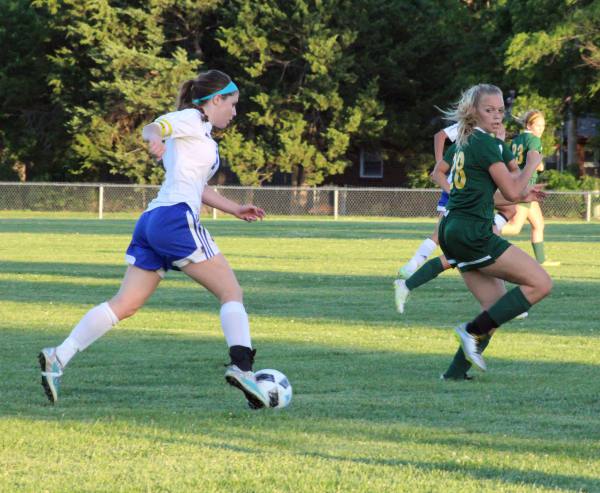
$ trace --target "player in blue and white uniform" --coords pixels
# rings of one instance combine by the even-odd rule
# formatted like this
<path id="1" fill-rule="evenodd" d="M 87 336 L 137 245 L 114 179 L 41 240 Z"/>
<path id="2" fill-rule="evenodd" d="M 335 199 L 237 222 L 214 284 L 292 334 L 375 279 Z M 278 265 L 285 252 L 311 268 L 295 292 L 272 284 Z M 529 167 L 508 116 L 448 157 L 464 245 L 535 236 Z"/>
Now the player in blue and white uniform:
<path id="1" fill-rule="evenodd" d="M 422 242 L 411 259 L 399 269 L 398 273 L 400 278 L 408 279 L 427 259 L 435 250 L 438 245 L 438 225 L 446 209 L 445 207 L 449 197 L 448 193 L 443 189 L 436 209 L 439 214 L 438 221 L 431 236 Z M 454 124 L 441 130 L 434 135 L 434 146 L 435 162 L 437 163 L 443 160 L 444 152 L 444 145 L 447 138 L 453 143 L 458 135 L 458 124 Z"/>
<path id="2" fill-rule="evenodd" d="M 128 266 L 118 294 L 87 312 L 63 343 L 54 348 L 44 348 L 39 355 L 44 391 L 51 402 L 57 402 L 62 372 L 75 354 L 84 350 L 122 320 L 131 316 L 144 305 L 169 269 L 180 270 L 214 294 L 221 303 L 220 318 L 231 361 L 225 372 L 227 382 L 243 391 L 251 408 L 269 407 L 269 397 L 258 387 L 252 368 L 255 352 L 251 345 L 248 317 L 243 304 L 242 292 L 235 275 L 208 232 L 200 222 L 199 215 L 202 203 L 250 222 L 262 219 L 266 213 L 260 208 L 252 204 L 241 205 L 222 197 L 206 185 L 220 165 L 218 146 L 211 134 L 212 127 L 225 128 L 235 116 L 239 92 L 234 82 L 223 72 L 210 70 L 183 84 L 179 93 L 176 111 L 163 115 L 143 129 L 142 137 L 147 142 L 150 153 L 163 162 L 165 178 L 158 194 L 138 220 L 126 256 Z"/>

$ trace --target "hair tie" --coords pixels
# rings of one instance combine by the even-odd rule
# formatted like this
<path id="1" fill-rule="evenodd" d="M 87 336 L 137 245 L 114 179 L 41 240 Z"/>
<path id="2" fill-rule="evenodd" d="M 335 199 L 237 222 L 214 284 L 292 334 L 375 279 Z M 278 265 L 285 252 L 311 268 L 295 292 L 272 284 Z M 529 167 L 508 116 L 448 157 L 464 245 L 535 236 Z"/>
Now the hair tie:
<path id="1" fill-rule="evenodd" d="M 218 95 L 223 95 L 228 94 L 239 91 L 238 87 L 236 85 L 233 81 L 230 81 L 225 87 L 215 92 L 203 97 L 199 98 L 192 99 L 192 103 L 198 105 L 200 102 L 211 99 Z"/>

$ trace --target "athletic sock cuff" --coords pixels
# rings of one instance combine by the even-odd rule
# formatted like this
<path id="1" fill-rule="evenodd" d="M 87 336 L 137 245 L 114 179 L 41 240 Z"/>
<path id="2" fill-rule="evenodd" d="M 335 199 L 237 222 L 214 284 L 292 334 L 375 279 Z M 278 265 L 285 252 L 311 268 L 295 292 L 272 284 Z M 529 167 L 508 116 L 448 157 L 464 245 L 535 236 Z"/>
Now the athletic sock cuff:
<path id="1" fill-rule="evenodd" d="M 118 317 L 116 315 L 108 303 L 109 302 L 105 302 L 99 305 L 99 307 L 104 311 L 111 321 L 113 326 L 117 324 L 119 321 Z"/>
<path id="2" fill-rule="evenodd" d="M 230 301 L 225 303 L 221 305 L 220 314 L 221 316 L 226 315 L 232 313 L 246 313 L 243 303 L 236 301 Z"/>
<path id="3" fill-rule="evenodd" d="M 527 311 L 531 308 L 531 304 L 524 295 L 520 287 L 515 287 L 496 302 L 488 311 L 491 318 L 499 326 L 520 314 Z"/>
<path id="4" fill-rule="evenodd" d="M 498 327 L 498 324 L 492 319 L 490 315 L 487 311 L 483 311 L 471 322 L 467 326 L 467 332 L 477 335 L 485 335 L 489 334 L 492 329 Z"/>
<path id="5" fill-rule="evenodd" d="M 506 224 L 507 224 L 508 220 L 503 214 L 498 212 L 495 216 L 494 219 L 494 223 L 498 229 L 500 232 Z"/>
<path id="6" fill-rule="evenodd" d="M 410 291 L 422 285 L 438 276 L 444 269 L 441 259 L 437 257 L 428 261 L 415 272 L 406 282 L 406 286 Z"/>
<path id="7" fill-rule="evenodd" d="M 437 245 L 434 241 L 429 238 L 425 239 L 418 248 L 416 254 L 425 258 L 429 257 L 435 250 L 437 246 Z"/>
<path id="8" fill-rule="evenodd" d="M 437 245 L 432 239 L 428 238 L 422 243 L 427 247 L 433 249 L 434 249 L 438 246 Z"/>

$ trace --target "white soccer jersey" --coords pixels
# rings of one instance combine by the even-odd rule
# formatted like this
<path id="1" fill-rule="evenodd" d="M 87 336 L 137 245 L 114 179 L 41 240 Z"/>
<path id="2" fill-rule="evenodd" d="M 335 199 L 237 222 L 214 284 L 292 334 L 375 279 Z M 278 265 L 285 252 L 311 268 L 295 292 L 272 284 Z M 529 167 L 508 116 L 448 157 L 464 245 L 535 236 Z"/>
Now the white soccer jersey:
<path id="1" fill-rule="evenodd" d="M 455 142 L 458 137 L 458 123 L 456 123 L 452 125 L 443 129 L 444 133 L 446 134 L 448 138 L 451 142 Z"/>
<path id="2" fill-rule="evenodd" d="M 161 134 L 165 140 L 166 149 L 161 160 L 166 171 L 165 178 L 156 198 L 149 204 L 147 211 L 158 207 L 172 205 L 183 202 L 187 203 L 195 213 L 199 213 L 202 204 L 201 199 L 204 188 L 209 179 L 217 172 L 220 162 L 217 143 L 212 139 L 211 134 L 212 125 L 202 120 L 201 113 L 195 109 L 186 109 L 163 115 L 154 121 L 161 127 Z"/>

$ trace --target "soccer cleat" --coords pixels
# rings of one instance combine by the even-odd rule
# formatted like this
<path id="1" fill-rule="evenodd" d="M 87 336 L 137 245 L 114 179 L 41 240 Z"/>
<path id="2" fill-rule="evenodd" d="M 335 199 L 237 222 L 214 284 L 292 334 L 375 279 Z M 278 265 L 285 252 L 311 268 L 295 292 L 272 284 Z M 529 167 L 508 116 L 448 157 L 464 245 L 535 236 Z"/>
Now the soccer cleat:
<path id="1" fill-rule="evenodd" d="M 466 358 L 469 361 L 477 368 L 482 371 L 486 371 L 486 365 L 478 346 L 478 342 L 476 337 L 466 331 L 467 324 L 464 323 L 455 328 L 455 333 L 456 337 L 460 343 Z"/>
<path id="2" fill-rule="evenodd" d="M 546 260 L 540 264 L 541 266 L 546 267 L 553 267 L 560 266 L 562 262 L 558 261 Z"/>
<path id="3" fill-rule="evenodd" d="M 409 295 L 410 291 L 406 286 L 406 281 L 399 279 L 394 281 L 395 295 L 395 301 L 397 312 L 401 314 L 404 312 L 404 306 Z"/>
<path id="4" fill-rule="evenodd" d="M 38 358 L 41 369 L 41 383 L 48 399 L 53 403 L 57 402 L 60 385 L 60 378 L 63 374 L 61 365 L 57 357 L 55 348 L 45 348 L 39 353 Z"/>
<path id="5" fill-rule="evenodd" d="M 404 279 L 408 279 L 409 278 L 415 273 L 416 269 L 412 268 L 410 264 L 408 263 L 407 263 L 399 269 L 398 274 L 398 275 Z"/>
<path id="6" fill-rule="evenodd" d="M 519 319 L 520 320 L 524 319 L 528 317 L 528 312 L 526 311 L 516 316 L 515 319 Z"/>
<path id="7" fill-rule="evenodd" d="M 232 364 L 227 367 L 225 374 L 226 382 L 239 389 L 244 393 L 250 408 L 255 409 L 259 409 L 265 407 L 269 407 L 270 400 L 269 396 L 264 393 L 261 388 L 257 385 L 255 376 L 252 371 L 243 371 L 235 365 Z"/>

